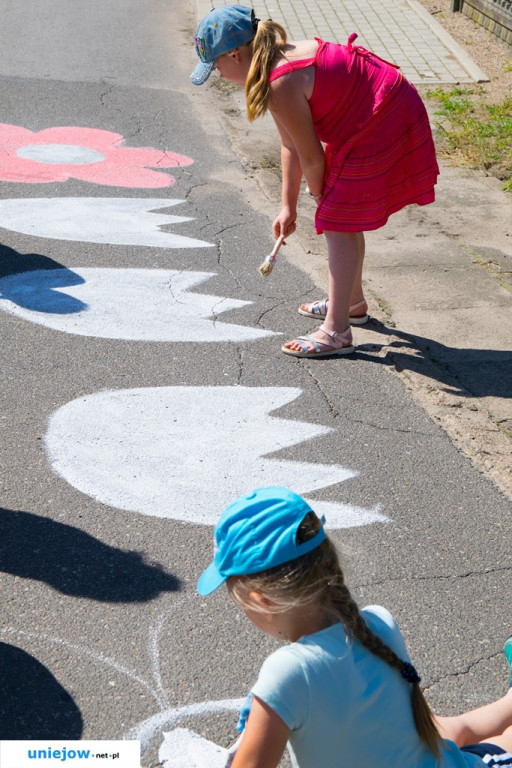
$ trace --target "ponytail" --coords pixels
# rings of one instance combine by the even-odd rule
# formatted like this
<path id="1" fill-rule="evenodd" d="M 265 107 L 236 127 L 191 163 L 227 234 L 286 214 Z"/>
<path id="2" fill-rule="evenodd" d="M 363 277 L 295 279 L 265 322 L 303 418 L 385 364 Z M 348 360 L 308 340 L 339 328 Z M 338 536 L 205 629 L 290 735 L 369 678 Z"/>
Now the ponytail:
<path id="1" fill-rule="evenodd" d="M 252 60 L 245 87 L 248 120 L 252 122 L 265 114 L 268 108 L 270 93 L 270 84 L 269 80 L 272 64 L 278 54 L 282 53 L 287 41 L 287 36 L 283 27 L 279 24 L 270 20 L 265 21 L 261 20 L 257 23 L 256 33 L 252 43 Z"/>
<path id="2" fill-rule="evenodd" d="M 420 737 L 438 760 L 440 757 L 440 745 L 442 740 L 436 727 L 433 716 L 418 681 L 412 685 L 411 698 L 414 720 L 417 732 Z"/>

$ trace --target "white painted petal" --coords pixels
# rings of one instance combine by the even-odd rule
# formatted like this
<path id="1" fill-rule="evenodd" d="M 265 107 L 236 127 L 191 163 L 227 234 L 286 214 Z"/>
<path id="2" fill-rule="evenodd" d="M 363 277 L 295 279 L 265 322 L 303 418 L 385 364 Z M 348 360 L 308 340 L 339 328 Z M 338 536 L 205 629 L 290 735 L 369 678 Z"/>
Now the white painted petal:
<path id="1" fill-rule="evenodd" d="M 357 476 L 357 472 L 337 464 L 285 460 L 272 455 L 278 451 L 327 434 L 333 430 L 324 426 L 271 416 L 271 412 L 297 398 L 302 390 L 292 388 L 208 387 L 163 387 L 101 392 L 72 401 L 55 412 L 50 419 L 46 439 L 47 450 L 53 469 L 79 490 L 108 505 L 137 513 L 214 526 L 223 509 L 236 497 L 257 487 L 283 485 L 303 495 Z M 375 508 L 364 510 L 341 503 L 312 502 L 313 508 L 328 511 L 331 527 L 344 527 L 386 520 Z"/>
<path id="2" fill-rule="evenodd" d="M 377 504 L 368 510 L 364 508 L 352 505 L 315 500 L 310 499 L 310 503 L 318 515 L 324 515 L 326 520 L 325 525 L 326 530 L 356 527 L 377 522 L 386 523 L 390 519 L 381 513 L 382 504 Z"/>
<path id="3" fill-rule="evenodd" d="M 0 279 L 0 308 L 23 319 L 61 332 L 92 337 L 161 342 L 241 342 L 275 335 L 272 331 L 221 322 L 216 315 L 245 306 L 252 302 L 188 291 L 213 277 L 215 273 L 165 270 L 77 268 L 73 270 L 63 269 L 22 272 Z"/>
<path id="4" fill-rule="evenodd" d="M 194 220 L 188 216 L 178 216 L 153 212 L 160 209 L 185 204 L 187 200 L 158 198 L 87 198 L 67 197 L 63 198 L 21 198 L 0 200 L 0 227 L 24 234 L 45 238 L 69 241 L 147 246 L 165 248 L 192 248 L 215 247 L 212 243 L 163 231 L 160 227 Z"/>

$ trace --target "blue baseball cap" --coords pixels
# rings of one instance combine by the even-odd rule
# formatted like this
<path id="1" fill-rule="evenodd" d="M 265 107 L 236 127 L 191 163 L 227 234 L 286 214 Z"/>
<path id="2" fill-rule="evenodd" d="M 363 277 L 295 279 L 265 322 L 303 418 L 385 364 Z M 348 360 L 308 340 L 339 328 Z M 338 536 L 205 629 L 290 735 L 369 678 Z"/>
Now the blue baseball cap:
<path id="1" fill-rule="evenodd" d="M 229 576 L 257 573 L 295 559 L 317 548 L 326 537 L 323 525 L 313 538 L 301 544 L 297 544 L 297 531 L 305 516 L 312 511 L 308 503 L 297 494 L 283 487 L 277 486 L 255 490 L 238 498 L 226 508 L 215 529 L 215 553 L 213 561 L 200 576 L 197 587 L 199 594 L 208 595 L 224 583 Z"/>
<path id="2" fill-rule="evenodd" d="M 200 61 L 190 76 L 191 82 L 195 85 L 202 85 L 209 77 L 219 56 L 251 41 L 255 35 L 255 30 L 253 26 L 253 13 L 251 8 L 238 5 L 228 5 L 217 9 L 213 8 L 199 23 L 195 37 L 196 51 Z"/>

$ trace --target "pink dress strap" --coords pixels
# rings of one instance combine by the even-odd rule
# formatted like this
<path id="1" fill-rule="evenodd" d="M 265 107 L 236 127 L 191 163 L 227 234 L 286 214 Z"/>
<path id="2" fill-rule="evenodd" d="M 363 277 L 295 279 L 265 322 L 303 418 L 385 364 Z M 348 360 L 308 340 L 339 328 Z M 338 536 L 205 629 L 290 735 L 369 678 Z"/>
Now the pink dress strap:
<path id="1" fill-rule="evenodd" d="M 316 62 L 316 56 L 311 58 L 292 61 L 289 61 L 277 67 L 270 73 L 269 82 L 272 82 L 280 77 L 293 71 L 311 66 Z"/>
<path id="2" fill-rule="evenodd" d="M 358 54 L 366 58 L 372 58 L 377 59 L 394 68 L 398 70 L 401 68 L 397 65 L 386 60 L 374 53 L 366 49 L 362 46 L 353 46 L 352 44 L 355 39 L 357 39 L 358 35 L 357 33 L 352 33 L 349 37 L 347 43 L 347 48 L 350 54 Z"/>

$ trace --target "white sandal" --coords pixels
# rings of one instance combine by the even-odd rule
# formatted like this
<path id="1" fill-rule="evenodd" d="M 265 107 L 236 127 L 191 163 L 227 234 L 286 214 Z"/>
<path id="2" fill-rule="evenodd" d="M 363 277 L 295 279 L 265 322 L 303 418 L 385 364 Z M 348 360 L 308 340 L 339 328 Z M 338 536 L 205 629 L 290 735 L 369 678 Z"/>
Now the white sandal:
<path id="1" fill-rule="evenodd" d="M 314 302 L 301 304 L 298 311 L 301 315 L 322 319 L 326 318 L 327 310 L 327 304 L 328 298 Z M 364 306 L 364 314 L 360 315 L 354 314 L 350 314 L 349 321 L 351 325 L 365 325 L 369 320 L 369 316 L 367 313 L 367 305 L 364 299 L 350 307 L 350 313 Z"/>
<path id="2" fill-rule="evenodd" d="M 280 348 L 286 354 L 298 357 L 307 358 L 325 357 L 326 356 L 351 354 L 354 350 L 350 325 L 344 332 L 328 332 L 321 326 L 315 333 L 299 337 L 287 343 Z M 288 344 L 298 343 L 302 349 L 298 350 L 290 349 Z M 316 338 L 320 332 L 326 337 L 326 341 Z"/>

